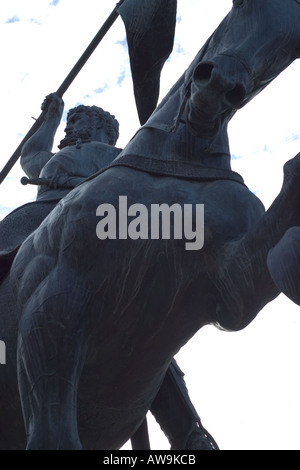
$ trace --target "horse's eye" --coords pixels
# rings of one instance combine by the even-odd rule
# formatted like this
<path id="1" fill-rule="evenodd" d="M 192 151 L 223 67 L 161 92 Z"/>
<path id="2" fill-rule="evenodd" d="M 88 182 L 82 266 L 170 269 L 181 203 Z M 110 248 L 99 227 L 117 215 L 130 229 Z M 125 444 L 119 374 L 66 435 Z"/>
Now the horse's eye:
<path id="1" fill-rule="evenodd" d="M 233 0 L 233 6 L 236 7 L 242 5 L 244 0 Z"/>

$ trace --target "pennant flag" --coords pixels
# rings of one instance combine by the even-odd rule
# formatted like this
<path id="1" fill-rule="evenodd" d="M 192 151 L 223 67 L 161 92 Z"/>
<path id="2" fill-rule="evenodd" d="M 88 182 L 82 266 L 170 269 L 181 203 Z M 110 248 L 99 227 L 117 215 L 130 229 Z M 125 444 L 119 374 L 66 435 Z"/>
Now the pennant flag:
<path id="1" fill-rule="evenodd" d="M 125 0 L 123 4 L 117 9 L 124 22 L 126 31 L 128 44 L 135 99 L 138 113 L 141 125 L 145 123 L 156 107 L 159 95 L 160 81 L 161 71 L 165 62 L 172 51 L 174 40 L 176 20 L 177 0 Z"/>

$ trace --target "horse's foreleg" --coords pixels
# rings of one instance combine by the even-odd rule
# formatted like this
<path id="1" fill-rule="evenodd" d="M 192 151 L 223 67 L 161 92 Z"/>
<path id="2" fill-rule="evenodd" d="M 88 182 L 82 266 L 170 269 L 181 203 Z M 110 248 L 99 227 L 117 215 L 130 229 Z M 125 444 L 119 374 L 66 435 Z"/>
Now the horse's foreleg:
<path id="1" fill-rule="evenodd" d="M 70 283 L 65 287 L 62 281 L 65 278 L 50 273 L 47 282 L 41 284 L 28 301 L 23 311 L 20 322 L 18 344 L 18 377 L 26 428 L 28 449 L 81 449 L 77 428 L 77 386 L 85 355 L 85 319 L 83 305 L 87 301 L 79 286 L 73 285 L 70 292 Z"/>
<path id="2" fill-rule="evenodd" d="M 284 293 L 288 298 L 298 305 L 300 305 L 300 228 L 298 225 L 297 227 L 293 227 L 286 232 L 283 237 L 275 247 L 271 249 L 268 255 L 268 268 L 271 275 L 272 279 L 280 291 Z"/>
<path id="3" fill-rule="evenodd" d="M 218 446 L 210 434 L 204 428 L 201 423 L 200 417 L 191 402 L 183 376 L 185 376 L 178 366 L 174 358 L 170 365 L 157 395 L 151 406 L 150 410 L 170 442 L 172 450 L 218 450 Z"/>
<path id="4" fill-rule="evenodd" d="M 284 167 L 284 181 L 281 191 L 270 207 L 257 223 L 248 232 L 241 240 L 229 243 L 225 248 L 224 255 L 219 273 L 218 286 L 223 303 L 219 311 L 220 319 L 219 323 L 225 328 L 239 329 L 245 327 L 267 303 L 274 299 L 280 293 L 270 275 L 267 264 L 268 253 L 279 241 L 289 228 L 300 224 L 300 153 L 295 158 L 287 162 Z M 228 316 L 229 324 L 225 324 Z"/>

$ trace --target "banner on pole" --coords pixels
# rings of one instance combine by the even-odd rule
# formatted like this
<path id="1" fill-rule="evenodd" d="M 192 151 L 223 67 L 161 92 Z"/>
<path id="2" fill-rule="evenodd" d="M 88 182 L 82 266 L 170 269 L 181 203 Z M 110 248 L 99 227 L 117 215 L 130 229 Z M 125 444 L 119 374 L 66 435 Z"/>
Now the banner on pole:
<path id="1" fill-rule="evenodd" d="M 159 95 L 160 77 L 163 66 L 173 49 L 176 22 L 177 0 L 127 0 L 117 9 L 125 25 L 127 38 L 136 104 L 141 125 L 144 124 L 156 107 Z"/>

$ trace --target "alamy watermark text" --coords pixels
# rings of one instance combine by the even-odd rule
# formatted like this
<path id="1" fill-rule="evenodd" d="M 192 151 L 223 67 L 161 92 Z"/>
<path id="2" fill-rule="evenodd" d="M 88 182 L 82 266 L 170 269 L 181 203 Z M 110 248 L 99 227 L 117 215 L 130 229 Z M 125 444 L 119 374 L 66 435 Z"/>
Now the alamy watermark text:
<path id="1" fill-rule="evenodd" d="M 204 204 L 182 204 L 175 203 L 170 206 L 164 203 L 160 204 L 151 204 L 149 209 L 144 204 L 136 203 L 128 206 L 127 196 L 119 196 L 119 203 L 117 208 L 108 203 L 100 204 L 97 208 L 96 215 L 102 217 L 96 227 L 96 232 L 97 236 L 100 240 L 111 239 L 131 239 L 135 240 L 140 239 L 185 239 L 185 250 L 200 250 L 204 244 Z"/>
<path id="2" fill-rule="evenodd" d="M 4 341 L 1 341 L 0 339 L 0 365 L 2 364 L 6 364 L 6 347 Z"/>

